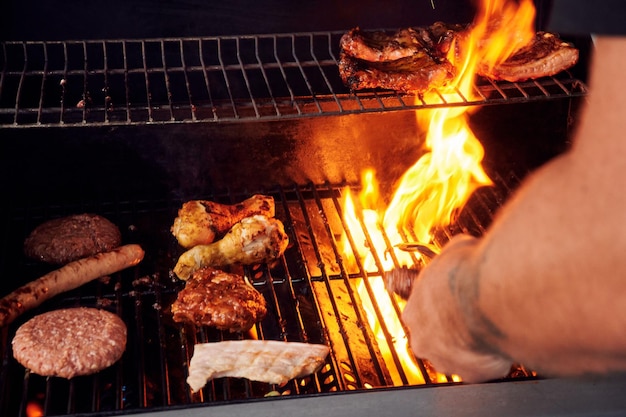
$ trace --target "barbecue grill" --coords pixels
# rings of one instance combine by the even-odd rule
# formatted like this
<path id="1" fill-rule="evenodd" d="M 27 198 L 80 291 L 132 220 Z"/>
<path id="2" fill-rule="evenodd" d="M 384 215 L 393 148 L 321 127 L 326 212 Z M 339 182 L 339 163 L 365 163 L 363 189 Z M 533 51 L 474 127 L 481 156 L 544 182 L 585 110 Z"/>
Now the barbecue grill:
<path id="1" fill-rule="evenodd" d="M 346 192 L 360 190 L 360 174 L 368 167 L 376 168 L 385 191 L 421 156 L 424 134 L 416 124 L 414 112 L 437 107 L 480 106 L 471 124 L 486 148 L 485 167 L 495 185 L 477 190 L 452 225 L 436 230 L 434 243 L 440 246 L 459 231 L 480 236 L 502 204 L 528 173 L 567 148 L 579 109 L 587 93 L 585 63 L 557 76 L 520 83 L 477 80 L 474 97 L 415 96 L 384 91 L 351 92 L 343 86 L 337 72 L 339 39 L 343 31 L 320 31 L 196 37 L 30 41 L 5 41 L 0 58 L 0 179 L 5 198 L 0 210 L 3 230 L 0 261 L 2 295 L 45 273 L 49 269 L 22 256 L 22 242 L 30 230 L 48 218 L 83 212 L 98 212 L 120 225 L 125 243 L 140 242 L 147 254 L 140 265 L 70 291 L 23 315 L 1 332 L 0 413 L 7 416 L 64 415 L 228 415 L 250 413 L 261 415 L 384 414 L 395 408 L 400 415 L 418 409 L 424 414 L 484 415 L 486 404 L 495 415 L 564 412 L 616 413 L 625 411 L 622 378 L 546 379 L 520 364 L 503 381 L 467 386 L 450 375 L 440 375 L 426 362 L 414 357 L 410 364 L 402 363 L 375 292 L 383 272 L 379 258 L 374 269 L 363 266 L 354 253 L 348 260 L 339 247 L 339 237 L 354 235 L 343 215 L 342 199 Z M 243 200 L 254 193 L 270 194 L 276 201 L 276 217 L 284 222 L 291 244 L 277 265 L 246 267 L 243 271 L 268 302 L 268 316 L 247 335 L 174 323 L 168 309 L 183 284 L 170 272 L 181 251 L 169 230 L 179 206 L 188 199 L 207 199 L 229 204 Z M 120 315 L 129 327 L 128 349 L 119 363 L 95 375 L 67 380 L 32 375 L 12 359 L 10 343 L 17 326 L 39 312 L 76 305 L 105 308 Z M 320 372 L 279 386 L 231 378 L 210 381 L 200 393 L 192 394 L 184 381 L 195 343 L 247 338 L 326 343 L 332 352 Z M 376 336 L 368 323 L 364 305 L 371 305 L 383 337 Z M 394 297 L 385 296 L 395 312 L 400 311 Z M 589 43 L 577 42 L 584 55 Z"/>

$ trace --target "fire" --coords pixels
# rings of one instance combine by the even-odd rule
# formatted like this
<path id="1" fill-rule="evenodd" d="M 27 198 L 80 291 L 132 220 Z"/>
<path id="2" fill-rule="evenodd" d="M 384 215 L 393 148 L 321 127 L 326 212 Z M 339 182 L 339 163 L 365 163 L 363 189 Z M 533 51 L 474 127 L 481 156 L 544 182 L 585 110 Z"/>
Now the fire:
<path id="1" fill-rule="evenodd" d="M 434 228 L 449 224 L 477 188 L 490 185 L 491 180 L 482 168 L 483 147 L 470 128 L 468 118 L 475 107 L 451 106 L 429 110 L 416 110 L 416 122 L 426 130 L 425 153 L 401 178 L 388 205 L 382 203 L 383 199 L 379 193 L 374 171 L 363 172 L 362 181 L 363 188 L 358 199 L 358 208 L 349 192 L 344 196 L 344 217 L 356 244 L 362 244 L 357 251 L 368 274 L 367 280 L 376 293 L 375 300 L 388 331 L 394 335 L 394 346 L 409 374 L 421 379 L 418 369 L 413 369 L 413 361 L 402 324 L 390 307 L 394 302 L 402 308 L 402 300 L 392 300 L 382 284 L 382 274 L 398 265 L 414 265 L 416 257 L 393 248 L 404 240 L 431 243 Z M 535 35 L 534 27 L 535 11 L 532 0 L 509 1 L 503 0 L 481 0 L 476 17 L 467 35 L 457 37 L 458 44 L 450 48 L 449 59 L 458 71 L 455 79 L 445 90 L 437 92 L 449 102 L 458 101 L 459 93 L 470 99 L 474 96 L 474 79 L 481 68 L 490 68 L 500 64 L 530 41 Z M 374 312 L 372 302 L 368 300 L 364 305 L 372 330 L 379 338 L 380 344 L 385 344 L 383 333 Z M 363 289 L 360 294 L 365 301 L 367 295 Z M 436 380 L 444 378 L 438 374 Z M 375 266 L 382 265 L 383 271 Z"/>
<path id="2" fill-rule="evenodd" d="M 26 409 L 26 416 L 29 417 L 41 417 L 45 415 L 43 409 L 39 403 L 32 401 L 27 404 Z"/>
<path id="3" fill-rule="evenodd" d="M 534 25 L 535 21 L 535 8 L 532 0 L 522 0 L 519 4 L 515 1 L 491 0 L 482 1 L 471 37 L 478 40 L 479 53 L 474 55 L 480 57 L 481 64 L 491 68 L 503 62 L 517 51 L 530 42 L 535 35 Z"/>

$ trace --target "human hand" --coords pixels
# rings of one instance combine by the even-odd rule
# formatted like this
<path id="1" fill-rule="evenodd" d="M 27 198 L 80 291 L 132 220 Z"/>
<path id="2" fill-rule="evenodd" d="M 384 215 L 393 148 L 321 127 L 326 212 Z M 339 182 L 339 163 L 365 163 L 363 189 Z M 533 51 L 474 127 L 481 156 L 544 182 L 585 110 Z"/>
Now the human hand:
<path id="1" fill-rule="evenodd" d="M 504 377 L 511 369 L 511 361 L 497 353 L 497 349 L 486 348 L 484 341 L 478 340 L 468 324 L 473 322 L 472 314 L 482 315 L 477 309 L 477 300 L 472 299 L 471 294 L 458 291 L 459 280 L 470 280 L 475 279 L 470 260 L 478 240 L 468 235 L 460 235 L 453 238 L 420 274 L 413 286 L 412 291 L 402 315 L 403 320 L 410 332 L 409 338 L 410 346 L 417 357 L 429 360 L 438 372 L 460 375 L 465 382 L 477 382 Z"/>

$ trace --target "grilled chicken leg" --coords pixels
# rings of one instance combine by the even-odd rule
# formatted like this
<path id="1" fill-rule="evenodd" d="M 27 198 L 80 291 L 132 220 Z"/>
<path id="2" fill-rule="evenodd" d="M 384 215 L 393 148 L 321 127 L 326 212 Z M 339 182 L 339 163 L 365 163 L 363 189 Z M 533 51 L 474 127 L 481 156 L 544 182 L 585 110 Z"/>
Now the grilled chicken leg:
<path id="1" fill-rule="evenodd" d="M 260 215 L 256 215 L 243 219 L 232 227 L 221 240 L 207 245 L 198 245 L 182 254 L 174 268 L 174 272 L 180 279 L 187 280 L 195 270 L 208 266 L 217 268 L 233 264 L 248 265 L 273 261 L 282 256 L 287 247 L 289 240 L 284 230 L 283 224 L 277 219 Z"/>
<path id="2" fill-rule="evenodd" d="M 189 248 L 197 245 L 213 243 L 217 238 L 225 233 L 235 224 L 244 218 L 259 214 L 274 218 L 275 212 L 274 199 L 270 196 L 257 194 L 237 204 L 226 205 L 204 200 L 193 200 L 184 203 L 174 221 L 171 231 L 182 247 Z"/>

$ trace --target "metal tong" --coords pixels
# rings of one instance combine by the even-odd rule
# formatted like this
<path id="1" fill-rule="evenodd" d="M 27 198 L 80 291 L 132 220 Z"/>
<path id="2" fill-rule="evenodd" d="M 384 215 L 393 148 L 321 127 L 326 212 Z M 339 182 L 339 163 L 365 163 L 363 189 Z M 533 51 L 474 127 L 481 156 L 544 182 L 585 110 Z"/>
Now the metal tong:
<path id="1" fill-rule="evenodd" d="M 395 268 L 385 273 L 384 278 L 385 287 L 390 293 L 394 293 L 404 299 L 408 299 L 412 288 L 413 283 L 418 276 L 420 271 L 418 268 L 408 268 L 404 266 L 400 268 Z M 426 258 L 425 261 L 431 260 L 439 254 L 439 249 L 433 245 L 416 242 L 407 242 L 394 245 L 400 250 L 408 252 L 417 252 L 421 255 Z"/>
<path id="2" fill-rule="evenodd" d="M 435 247 L 434 245 L 417 242 L 405 242 L 403 243 L 397 244 L 394 246 L 403 251 L 410 252 L 418 252 L 422 255 L 426 256 L 427 258 L 432 259 L 439 254 L 439 248 Z"/>

